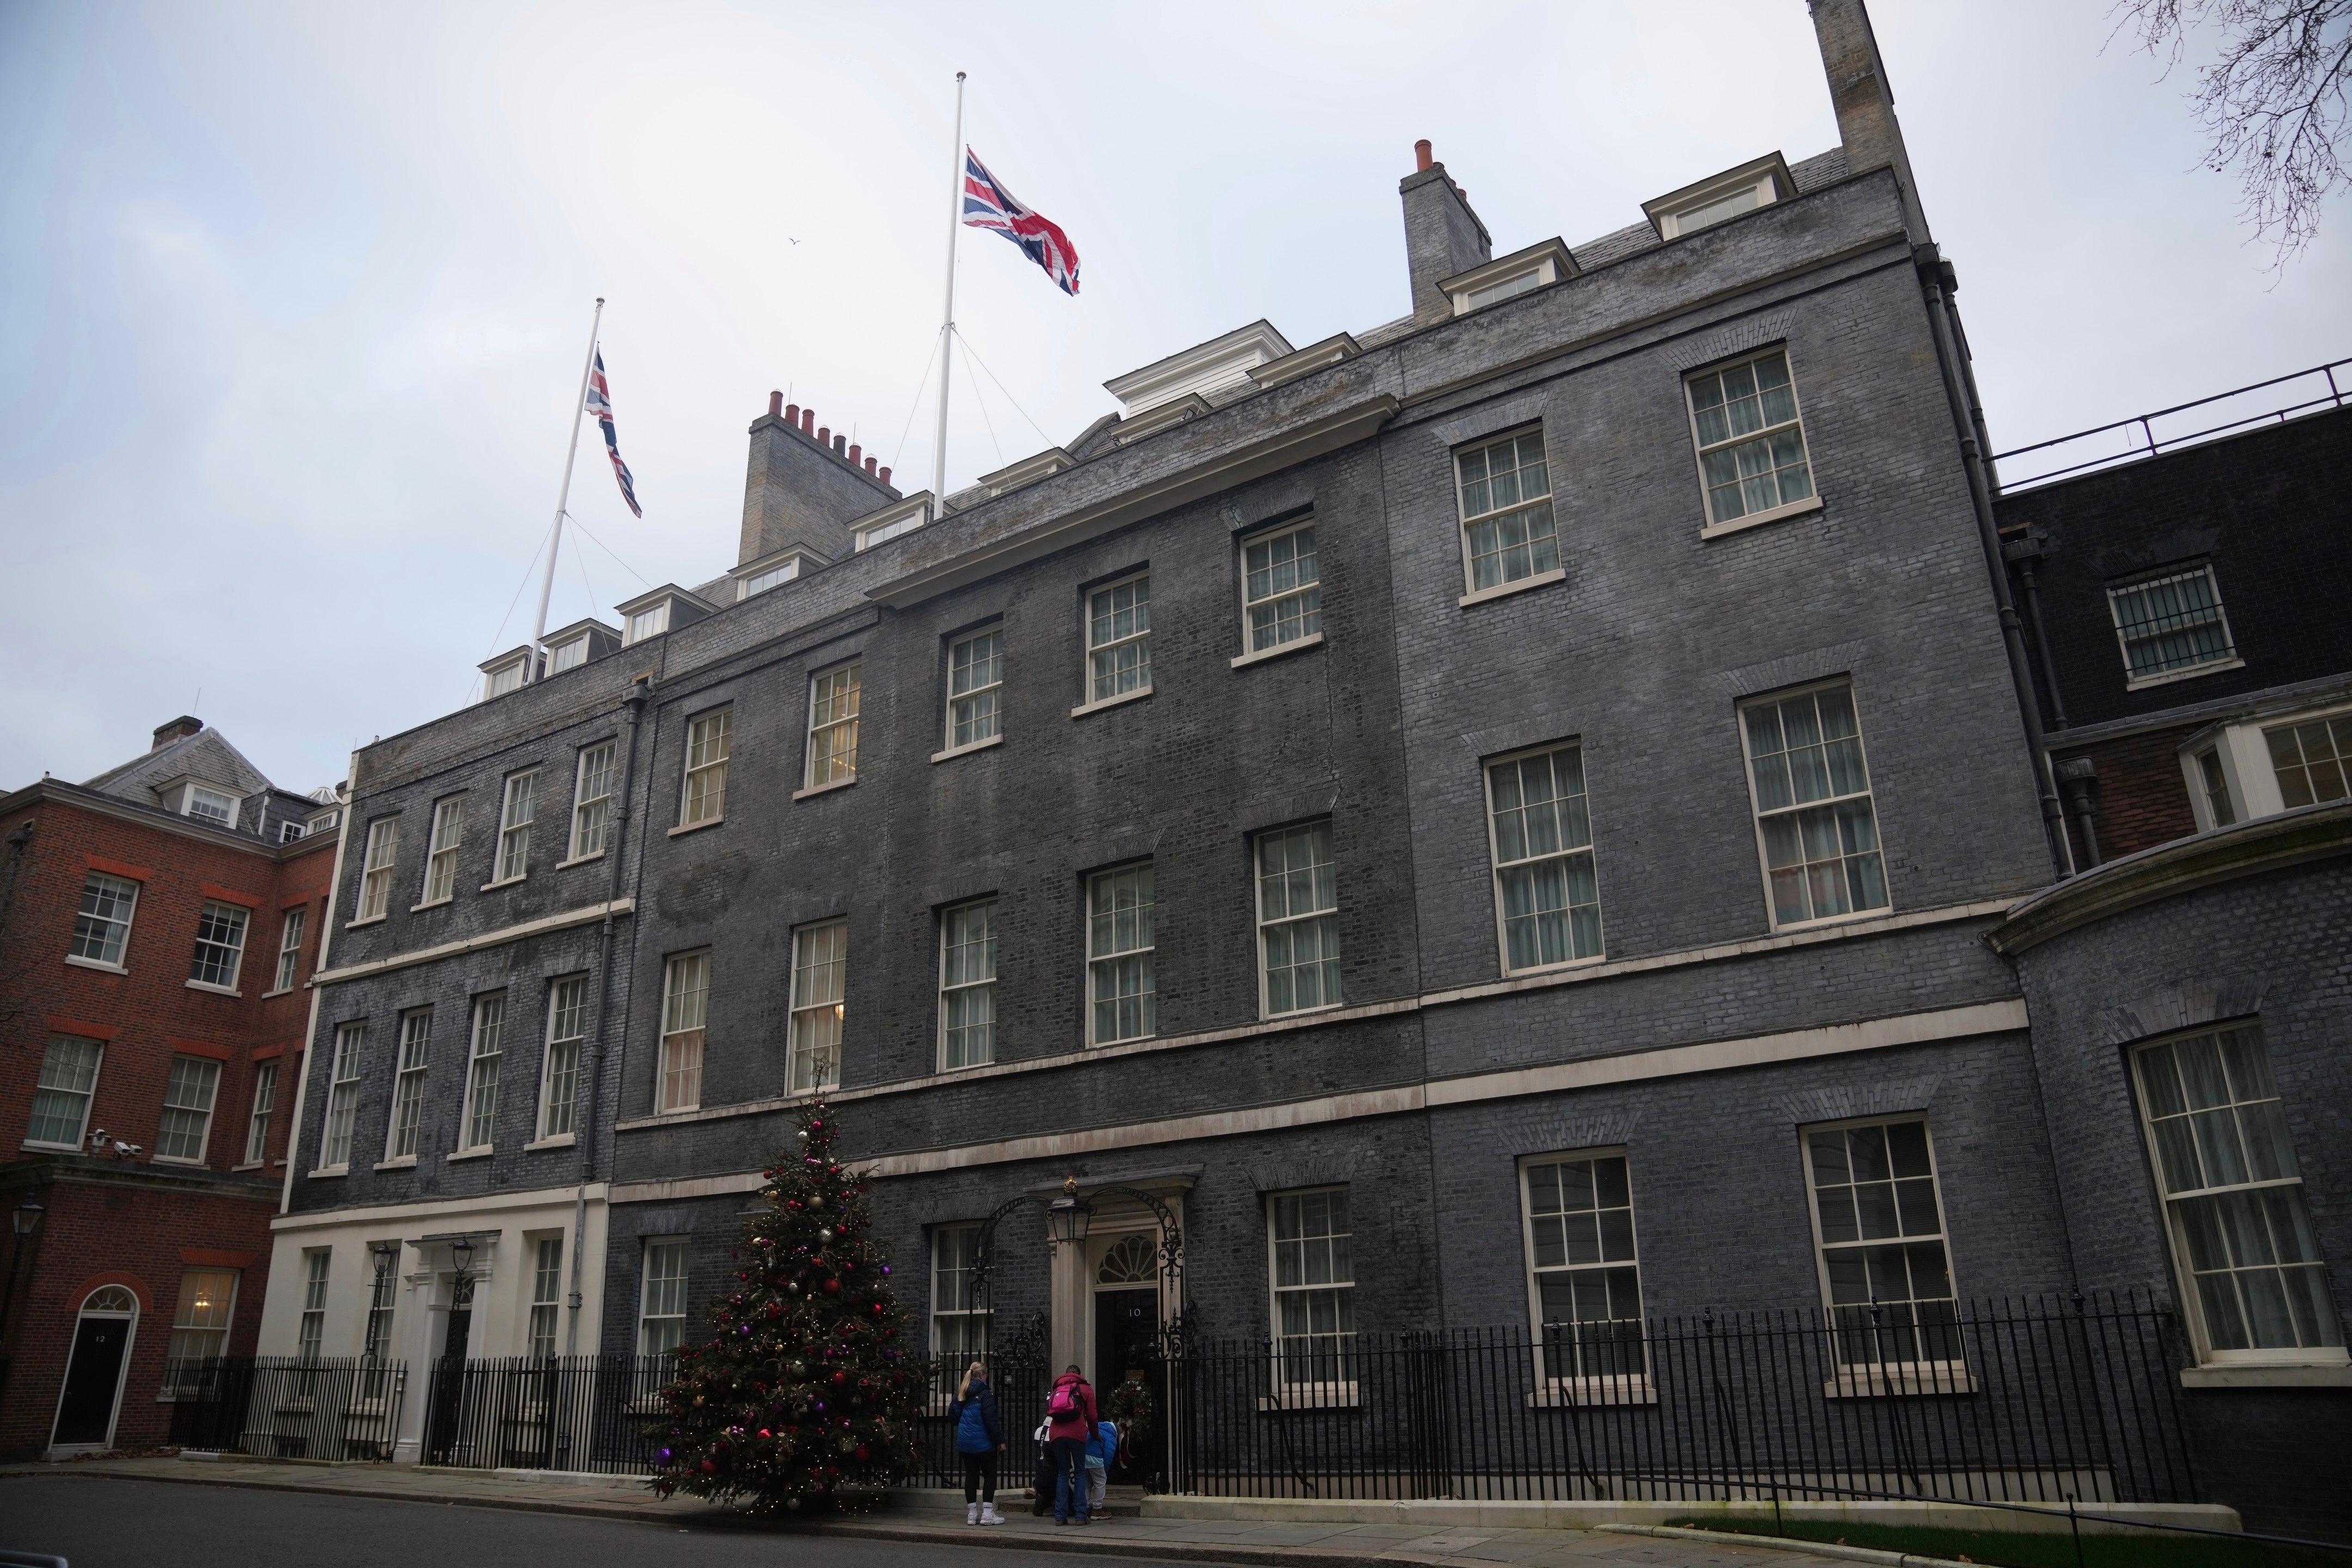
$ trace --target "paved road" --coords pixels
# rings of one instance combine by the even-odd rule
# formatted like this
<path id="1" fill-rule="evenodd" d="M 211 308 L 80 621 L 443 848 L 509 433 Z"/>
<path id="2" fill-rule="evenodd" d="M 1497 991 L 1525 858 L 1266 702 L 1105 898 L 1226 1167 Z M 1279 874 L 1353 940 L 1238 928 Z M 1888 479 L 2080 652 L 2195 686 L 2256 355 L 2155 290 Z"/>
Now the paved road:
<path id="1" fill-rule="evenodd" d="M 1028 1554 L 919 1542 L 780 1536 L 752 1529 L 599 1520 L 489 1509 L 61 1476 L 0 1479 L 0 1547 L 64 1555 L 75 1568 L 412 1568 L 473 1563 L 569 1568 L 1011 1568 Z M 1052 1558 L 1073 1568 L 1131 1564 L 1135 1560 L 1089 1556 Z"/>

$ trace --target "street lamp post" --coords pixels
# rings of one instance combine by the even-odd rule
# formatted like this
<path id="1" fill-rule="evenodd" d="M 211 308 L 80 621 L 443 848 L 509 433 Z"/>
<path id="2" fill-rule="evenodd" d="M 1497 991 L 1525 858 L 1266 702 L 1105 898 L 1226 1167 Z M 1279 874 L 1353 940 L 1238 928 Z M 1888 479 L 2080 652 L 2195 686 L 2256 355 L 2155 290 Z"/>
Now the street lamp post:
<path id="1" fill-rule="evenodd" d="M 5 1288 L 0 1288 L 0 1328 L 5 1328 L 8 1309 L 13 1300 L 14 1287 L 24 1249 L 46 1211 L 28 1193 L 17 1207 L 11 1212 L 11 1223 L 15 1237 L 8 1273 Z"/>

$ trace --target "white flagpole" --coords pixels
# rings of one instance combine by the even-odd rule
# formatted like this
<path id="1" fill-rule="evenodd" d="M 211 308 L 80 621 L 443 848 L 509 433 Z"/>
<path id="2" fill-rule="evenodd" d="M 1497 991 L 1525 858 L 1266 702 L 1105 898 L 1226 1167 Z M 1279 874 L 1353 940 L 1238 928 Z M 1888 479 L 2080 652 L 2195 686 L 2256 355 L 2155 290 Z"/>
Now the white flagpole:
<path id="1" fill-rule="evenodd" d="M 965 155 L 961 134 L 965 72 L 957 72 L 953 177 L 951 181 L 950 224 L 940 349 L 940 386 L 935 440 L 933 477 L 934 517 L 943 515 L 947 490 L 945 478 L 950 359 L 954 331 L 953 300 L 955 255 L 958 234 L 961 226 L 965 175 Z"/>
<path id="2" fill-rule="evenodd" d="M 577 438 L 584 409 L 584 398 L 596 352 L 604 299 L 596 298 L 591 339 L 574 405 L 574 417 L 549 550 L 525 679 L 531 681 L 541 678 L 541 664 L 544 657 L 543 640 L 561 535 L 568 504 L 568 491 L 576 456 Z"/>

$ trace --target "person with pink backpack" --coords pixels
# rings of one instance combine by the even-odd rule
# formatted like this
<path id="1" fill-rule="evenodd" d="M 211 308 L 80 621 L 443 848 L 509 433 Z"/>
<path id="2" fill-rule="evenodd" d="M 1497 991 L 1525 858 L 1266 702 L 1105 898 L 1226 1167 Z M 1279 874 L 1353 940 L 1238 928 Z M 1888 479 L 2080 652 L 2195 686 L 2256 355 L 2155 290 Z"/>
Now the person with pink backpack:
<path id="1" fill-rule="evenodd" d="M 1055 1476 L 1055 1511 L 1056 1525 L 1087 1525 L 1089 1499 L 1086 1460 L 1087 1443 L 1095 1433 L 1099 1420 L 1093 1389 L 1075 1363 L 1053 1384 L 1046 1403 L 1049 1438 Z"/>

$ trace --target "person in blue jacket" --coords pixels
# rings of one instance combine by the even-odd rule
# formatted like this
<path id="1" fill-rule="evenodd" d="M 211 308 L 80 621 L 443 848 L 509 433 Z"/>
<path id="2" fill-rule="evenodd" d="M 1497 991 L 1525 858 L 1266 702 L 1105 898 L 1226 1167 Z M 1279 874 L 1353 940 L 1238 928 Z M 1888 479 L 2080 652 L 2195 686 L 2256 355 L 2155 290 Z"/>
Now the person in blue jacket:
<path id="1" fill-rule="evenodd" d="M 1118 1454 L 1118 1432 L 1115 1424 L 1107 1419 L 1097 1423 L 1086 1448 L 1085 1460 L 1089 1492 L 1088 1513 L 1091 1518 L 1107 1519 L 1104 1510 L 1108 1481 L 1108 1468 Z"/>
<path id="2" fill-rule="evenodd" d="M 994 1525 L 1005 1522 L 993 1506 L 999 1455 L 1006 1447 L 995 1397 L 990 1387 L 984 1365 L 976 1360 L 969 1367 L 949 1413 L 955 1426 L 957 1449 L 962 1460 L 968 1525 Z"/>

